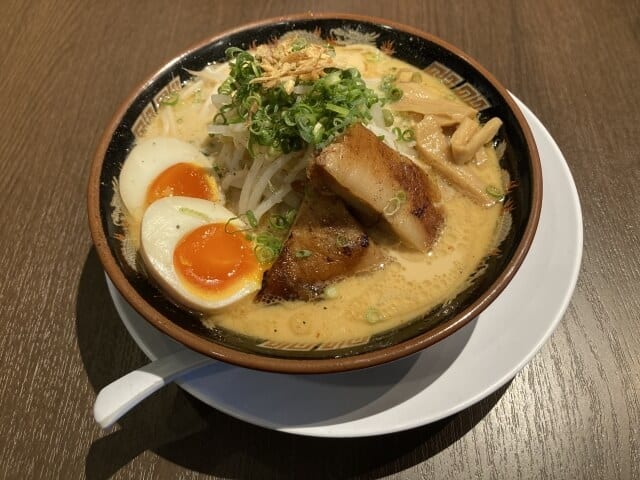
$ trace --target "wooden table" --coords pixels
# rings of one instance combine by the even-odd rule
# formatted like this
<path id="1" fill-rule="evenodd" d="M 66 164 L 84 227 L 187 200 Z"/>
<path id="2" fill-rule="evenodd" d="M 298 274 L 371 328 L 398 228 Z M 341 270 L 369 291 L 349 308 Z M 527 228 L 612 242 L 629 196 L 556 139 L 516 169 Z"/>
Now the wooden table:
<path id="1" fill-rule="evenodd" d="M 20 2 L 3 1 L 0 32 L 0 116 L 0 197 L 2 206 L 0 244 L 0 405 L 0 478 L 8 478 L 242 478 L 603 478 L 640 478 L 640 227 L 639 54 L 640 5 L 637 1 L 581 0 L 524 2 L 380 1 L 243 1 L 81 2 L 76 0 Z M 249 21 L 303 11 L 346 11 L 384 17 L 424 29 L 454 44 L 480 61 L 537 114 L 561 147 L 573 173 L 582 203 L 585 230 L 583 266 L 572 302 L 552 338 L 513 381 L 479 403 L 447 419 L 412 431 L 364 439 L 321 439 L 300 437 L 256 427 L 213 410 L 173 386 L 148 399 L 113 430 L 102 432 L 91 416 L 97 390 L 148 360 L 126 332 L 114 308 L 86 225 L 85 192 L 89 165 L 97 142 L 118 104 L 144 78 L 178 52 L 215 33 Z"/>

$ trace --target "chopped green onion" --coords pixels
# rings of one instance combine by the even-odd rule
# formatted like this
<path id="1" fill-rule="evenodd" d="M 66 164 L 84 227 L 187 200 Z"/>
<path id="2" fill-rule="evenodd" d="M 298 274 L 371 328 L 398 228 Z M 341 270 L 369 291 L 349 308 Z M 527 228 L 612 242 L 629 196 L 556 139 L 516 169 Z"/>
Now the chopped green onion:
<path id="1" fill-rule="evenodd" d="M 270 264 L 276 259 L 282 250 L 283 246 L 283 237 L 289 230 L 295 218 L 296 213 L 296 209 L 291 209 L 282 215 L 271 215 L 266 229 L 258 230 L 259 223 L 253 211 L 249 210 L 244 214 L 239 217 L 232 218 L 227 223 L 228 226 L 231 221 L 242 217 L 246 217 L 246 222 L 251 226 L 241 231 L 253 230 L 255 232 L 245 235 L 248 240 L 255 242 L 255 246 L 254 251 L 259 262 L 263 264 Z M 226 233 L 232 233 L 238 230 L 228 231 L 225 226 Z"/>
<path id="2" fill-rule="evenodd" d="M 370 324 L 375 324 L 380 322 L 384 320 L 385 319 L 383 315 L 375 308 L 373 307 L 369 307 L 365 313 L 365 320 Z"/>
<path id="3" fill-rule="evenodd" d="M 269 219 L 269 223 L 271 227 L 278 230 L 282 230 L 287 228 L 286 220 L 283 216 L 279 215 L 272 215 Z"/>
<path id="4" fill-rule="evenodd" d="M 234 233 L 238 231 L 248 231 L 256 229 L 258 227 L 258 223 L 257 219 L 252 211 L 248 210 L 245 214 L 242 214 L 238 216 L 230 218 L 225 225 L 225 233 Z M 228 228 L 234 220 L 240 220 L 250 225 L 246 228 L 231 230 Z M 242 218 L 246 216 L 246 221 Z"/>
<path id="5" fill-rule="evenodd" d="M 336 287 L 332 285 L 327 287 L 326 287 L 323 292 L 323 297 L 327 299 L 334 299 L 338 297 L 338 291 Z"/>
<path id="6" fill-rule="evenodd" d="M 251 210 L 247 210 L 246 214 L 249 225 L 253 228 L 257 228 L 258 224 L 258 221 L 255 215 Z"/>
<path id="7" fill-rule="evenodd" d="M 160 104 L 163 105 L 169 106 L 173 106 L 177 104 L 179 100 L 179 93 L 177 92 L 171 92 L 163 97 L 160 101 Z"/>
<path id="8" fill-rule="evenodd" d="M 262 264 L 269 264 L 273 262 L 277 257 L 279 252 L 271 247 L 267 245 L 257 245 L 254 250 L 257 260 Z"/>
<path id="9" fill-rule="evenodd" d="M 402 205 L 406 202 L 407 198 L 406 192 L 402 191 L 398 191 L 396 195 L 389 200 L 383 209 L 383 213 L 387 216 L 392 216 L 399 211 Z"/>
<path id="10" fill-rule="evenodd" d="M 396 79 L 395 75 L 386 75 L 382 77 L 382 78 L 380 86 L 380 90 L 386 93 L 391 89 Z"/>
<path id="11" fill-rule="evenodd" d="M 312 136 L 313 140 L 308 143 L 319 143 L 321 139 L 324 132 L 324 126 L 319 122 L 317 122 L 314 127 L 312 131 Z"/>
<path id="12" fill-rule="evenodd" d="M 392 216 L 399 211 L 401 205 L 400 201 L 396 198 L 394 197 L 388 201 L 383 210 L 384 215 L 388 216 Z"/>
<path id="13" fill-rule="evenodd" d="M 491 185 L 486 188 L 486 193 L 497 200 L 500 201 L 504 200 L 505 196 L 506 195 L 502 192 L 496 187 Z"/>
<path id="14" fill-rule="evenodd" d="M 415 140 L 415 134 L 413 130 L 411 129 L 402 130 L 398 127 L 393 127 L 392 131 L 396 137 L 397 142 L 398 141 L 403 141 L 408 142 L 414 140 Z"/>
<path id="15" fill-rule="evenodd" d="M 239 231 L 242 232 L 252 230 L 252 228 L 250 227 L 239 229 L 234 226 L 234 229 L 231 229 L 232 223 L 235 220 L 240 220 L 240 217 L 231 217 L 225 224 L 225 225 L 224 229 L 225 233 L 231 234 L 235 233 Z"/>
<path id="16" fill-rule="evenodd" d="M 302 37 L 297 37 L 293 42 L 291 48 L 291 52 L 296 52 L 302 50 L 308 46 L 308 43 L 306 39 Z"/>
<path id="17" fill-rule="evenodd" d="M 347 108 L 338 106 L 331 103 L 327 103 L 325 106 L 326 109 L 337 113 L 340 115 L 345 116 L 349 114 L 349 109 Z"/>
<path id="18" fill-rule="evenodd" d="M 392 126 L 394 122 L 394 118 L 393 114 L 390 110 L 386 109 L 382 109 L 382 113 L 384 124 L 387 127 Z"/>
<path id="19" fill-rule="evenodd" d="M 245 122 L 249 130 L 249 152 L 253 156 L 262 151 L 287 153 L 303 149 L 307 143 L 322 149 L 352 124 L 371 120 L 370 107 L 380 99 L 366 84 L 356 69 L 343 69 L 325 68 L 325 75 L 313 82 L 297 80 L 295 87 L 304 87 L 285 91 L 282 85 L 267 88 L 255 80 L 263 74 L 257 59 L 250 53 L 237 48 L 229 48 L 226 52 L 230 68 L 230 75 L 218 89 L 218 93 L 231 97 L 230 103 L 223 105 L 213 119 L 214 124 L 227 124 Z M 293 49 L 307 45 L 305 41 L 294 42 Z"/>
<path id="20" fill-rule="evenodd" d="M 270 216 L 269 221 L 270 226 L 276 230 L 284 231 L 288 231 L 293 223 L 296 213 L 296 209 L 289 209 L 284 215 L 280 215 L 274 214 Z"/>
<path id="21" fill-rule="evenodd" d="M 181 207 L 177 210 L 181 213 L 208 222 L 212 221 L 210 217 L 204 213 L 187 207 Z"/>
<path id="22" fill-rule="evenodd" d="M 192 98 L 192 103 L 196 104 L 205 102 L 204 101 L 204 99 L 202 97 L 202 91 L 201 89 L 197 89 L 194 93 L 193 100 Z"/>
<path id="23" fill-rule="evenodd" d="M 374 52 L 367 52 L 364 56 L 367 61 L 372 62 L 379 62 L 380 60 L 380 52 L 378 51 Z"/>
<path id="24" fill-rule="evenodd" d="M 289 209 L 285 215 L 285 218 L 288 225 L 291 226 L 293 223 L 295 219 L 297 212 L 295 209 Z"/>
<path id="25" fill-rule="evenodd" d="M 312 253 L 310 250 L 302 249 L 303 250 L 298 250 L 295 254 L 296 258 L 301 258 L 299 259 L 306 258 L 312 255 Z"/>
<path id="26" fill-rule="evenodd" d="M 394 87 L 389 90 L 388 97 L 388 98 L 392 103 L 401 99 L 403 95 L 403 91 L 396 87 Z"/>
<path id="27" fill-rule="evenodd" d="M 415 140 L 415 134 L 413 130 L 412 129 L 408 129 L 402 132 L 402 140 L 408 142 L 414 140 Z"/>
<path id="28" fill-rule="evenodd" d="M 256 242 L 261 245 L 266 246 L 271 248 L 279 253 L 282 247 L 282 240 L 271 233 L 267 231 L 268 232 L 261 232 L 256 235 Z"/>
<path id="29" fill-rule="evenodd" d="M 393 102 L 399 100 L 403 95 L 403 91 L 401 90 L 395 85 L 396 77 L 395 75 L 385 75 L 382 79 L 379 87 L 381 91 L 385 94 L 385 100 Z"/>
<path id="30" fill-rule="evenodd" d="M 346 236 L 342 234 L 338 234 L 336 237 L 336 244 L 339 248 L 343 248 L 349 245 L 349 240 Z"/>

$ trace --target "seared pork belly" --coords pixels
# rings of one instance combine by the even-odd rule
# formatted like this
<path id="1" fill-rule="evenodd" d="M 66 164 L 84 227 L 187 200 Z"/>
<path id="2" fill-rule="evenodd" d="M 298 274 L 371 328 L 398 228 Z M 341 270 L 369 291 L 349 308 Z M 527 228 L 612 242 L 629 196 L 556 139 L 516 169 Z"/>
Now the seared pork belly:
<path id="1" fill-rule="evenodd" d="M 334 195 L 326 195 L 308 187 L 293 226 L 280 254 L 273 265 L 264 275 L 261 289 L 257 296 L 257 301 L 268 302 L 287 300 L 301 300 L 308 301 L 322 298 L 326 287 L 337 280 L 360 273 L 377 269 L 384 265 L 386 258 L 379 248 L 374 244 L 356 220 L 349 212 L 341 199 Z"/>
<path id="2" fill-rule="evenodd" d="M 348 128 L 344 135 L 322 150 L 309 167 L 308 174 L 314 184 L 326 186 L 338 195 L 370 221 L 372 218 L 383 219 L 404 243 L 421 251 L 429 250 L 436 238 L 443 221 L 443 214 L 436 204 L 440 198 L 439 190 L 424 171 L 410 160 L 386 145 L 373 133 L 359 123 Z"/>

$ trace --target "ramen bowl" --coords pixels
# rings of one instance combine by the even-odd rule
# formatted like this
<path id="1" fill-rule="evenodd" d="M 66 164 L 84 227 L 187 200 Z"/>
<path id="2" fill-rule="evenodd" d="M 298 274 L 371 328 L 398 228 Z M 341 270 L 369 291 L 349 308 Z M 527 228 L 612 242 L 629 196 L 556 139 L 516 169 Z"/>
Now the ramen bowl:
<path id="1" fill-rule="evenodd" d="M 533 239 L 540 214 L 542 194 L 541 167 L 533 137 L 525 120 L 509 93 L 488 71 L 460 50 L 427 33 L 382 19 L 344 14 L 308 14 L 277 18 L 247 25 L 215 36 L 180 54 L 143 82 L 123 103 L 103 135 L 93 160 L 88 187 L 88 209 L 90 229 L 95 246 L 106 273 L 123 296 L 141 316 L 162 332 L 187 347 L 218 360 L 248 368 L 285 373 L 329 373 L 364 368 L 398 359 L 419 351 L 450 335 L 481 314 L 501 293 L 513 277 L 526 256 Z M 478 111 L 481 119 L 499 117 L 503 122 L 498 135 L 505 149 L 500 161 L 515 188 L 509 189 L 504 200 L 509 216 L 508 227 L 497 246 L 468 285 L 454 297 L 394 328 L 340 341 L 277 341 L 242 334 L 228 329 L 205 326 L 200 315 L 176 304 L 141 271 L 132 267 L 123 244 L 124 232 L 113 205 L 119 175 L 124 162 L 137 139 L 157 114 L 158 100 L 191 77 L 190 71 L 199 70 L 214 62 L 224 62 L 226 49 L 231 46 L 247 49 L 254 45 L 270 42 L 293 30 L 312 32 L 333 42 L 347 37 L 374 45 L 437 78 L 459 97 Z"/>

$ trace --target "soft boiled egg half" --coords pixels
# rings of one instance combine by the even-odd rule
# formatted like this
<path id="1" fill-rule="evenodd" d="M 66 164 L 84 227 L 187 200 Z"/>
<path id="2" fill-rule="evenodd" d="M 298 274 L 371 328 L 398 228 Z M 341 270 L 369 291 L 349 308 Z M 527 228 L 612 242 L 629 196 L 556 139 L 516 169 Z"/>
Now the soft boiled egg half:
<path id="1" fill-rule="evenodd" d="M 145 211 L 141 225 L 141 255 L 149 273 L 171 298 L 189 308 L 204 312 L 210 312 L 224 307 L 259 289 L 261 285 L 262 270 L 256 257 L 253 244 L 245 235 L 246 225 L 222 205 L 201 199 L 181 196 L 172 196 L 155 201 Z"/>
<path id="2" fill-rule="evenodd" d="M 119 178 L 119 191 L 124 206 L 135 221 L 140 221 L 146 208 L 160 198 L 171 196 L 185 196 L 214 201 L 222 201 L 222 194 L 216 180 L 211 174 L 212 162 L 193 145 L 179 139 L 166 137 L 157 137 L 140 140 L 129 154 L 122 168 Z"/>

